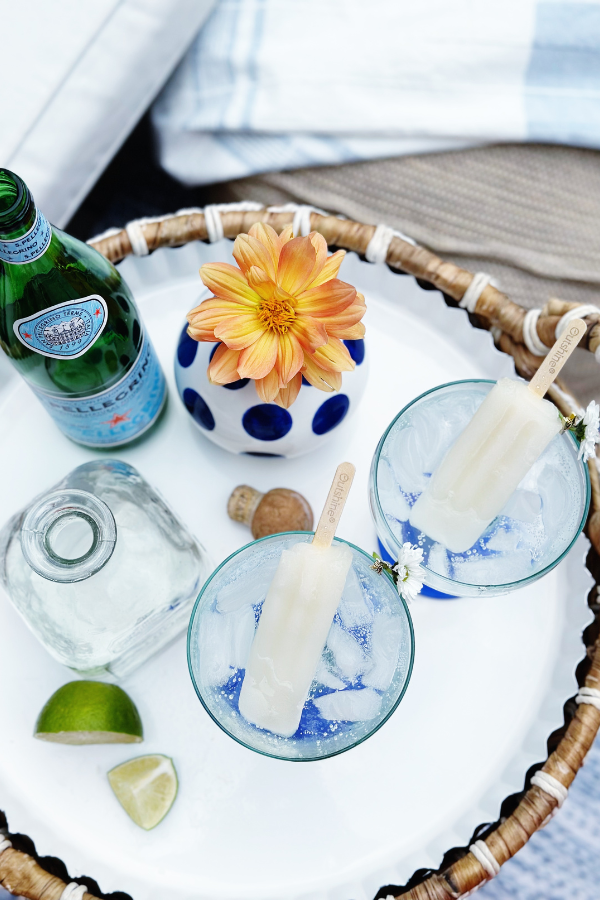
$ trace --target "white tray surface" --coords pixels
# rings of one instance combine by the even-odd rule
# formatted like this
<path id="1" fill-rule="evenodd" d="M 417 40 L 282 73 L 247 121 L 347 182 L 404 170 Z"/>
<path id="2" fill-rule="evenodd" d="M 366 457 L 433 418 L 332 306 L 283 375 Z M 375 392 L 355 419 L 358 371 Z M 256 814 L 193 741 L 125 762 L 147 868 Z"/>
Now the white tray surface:
<path id="1" fill-rule="evenodd" d="M 405 882 L 418 867 L 438 867 L 446 849 L 466 844 L 477 824 L 497 819 L 502 798 L 521 789 L 528 766 L 546 758 L 546 737 L 563 723 L 563 703 L 576 692 L 575 667 L 584 654 L 580 633 L 591 619 L 585 598 L 592 581 L 583 564 L 588 545 L 583 536 L 565 562 L 541 581 L 507 597 L 443 601 L 421 598 L 412 608 L 416 639 L 415 667 L 406 697 L 388 723 L 368 741 L 350 752 L 318 763 L 291 763 L 264 758 L 236 744 L 212 722 L 197 700 L 187 670 L 184 636 L 122 683 L 140 709 L 146 735 L 143 745 L 72 747 L 36 742 L 31 736 L 36 716 L 51 693 L 74 676 L 45 654 L 3 594 L 0 598 L 0 808 L 5 809 L 11 830 L 30 834 L 40 854 L 62 857 L 72 877 L 85 873 L 97 879 L 103 892 L 126 890 L 137 900 L 292 900 L 368 900 L 382 884 Z M 418 394 L 442 382 L 471 377 L 495 378 L 512 373 L 512 362 L 494 349 L 488 333 L 471 328 L 464 312 L 446 307 L 440 294 L 421 290 L 414 280 L 348 256 L 340 275 L 366 293 L 370 382 L 360 410 L 319 453 L 295 460 L 236 457 L 205 440 L 178 399 L 173 380 L 173 356 L 185 315 L 202 290 L 196 270 L 203 261 L 231 258 L 229 241 L 209 246 L 198 244 L 125 261 L 121 268 L 136 296 L 169 380 L 170 404 L 157 432 L 141 445 L 113 454 L 134 465 L 157 487 L 218 562 L 250 539 L 249 531 L 226 517 L 226 501 L 234 485 L 248 483 L 262 490 L 284 485 L 305 493 L 317 514 L 338 461 L 354 460 L 358 474 L 338 533 L 369 551 L 377 546 L 367 504 L 368 466 L 381 433 L 401 407 Z M 63 438 L 20 379 L 0 367 L 0 511 L 3 520 L 80 463 L 101 456 Z M 180 778 L 180 793 L 169 816 L 153 832 L 143 832 L 131 822 L 113 797 L 105 775 L 111 767 L 138 754 L 154 752 L 172 755 Z"/>

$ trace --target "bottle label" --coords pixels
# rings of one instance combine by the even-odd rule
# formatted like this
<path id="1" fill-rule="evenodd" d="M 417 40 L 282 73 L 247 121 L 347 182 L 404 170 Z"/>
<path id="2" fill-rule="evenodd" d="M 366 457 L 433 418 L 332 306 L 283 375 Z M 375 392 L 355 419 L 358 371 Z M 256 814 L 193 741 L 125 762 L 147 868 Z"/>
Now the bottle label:
<path id="1" fill-rule="evenodd" d="M 42 213 L 37 209 L 35 220 L 31 228 L 25 235 L 13 240 L 0 240 L 0 260 L 13 264 L 25 264 L 37 259 L 47 250 L 52 236 L 52 228 Z"/>
<path id="2" fill-rule="evenodd" d="M 13 329 L 20 342 L 33 351 L 42 355 L 56 359 L 69 358 L 73 359 L 83 355 L 99 337 L 106 325 L 108 313 L 106 303 L 100 295 L 94 294 L 83 298 L 61 303 L 14 322 Z"/>
<path id="3" fill-rule="evenodd" d="M 152 425 L 161 410 L 166 398 L 166 383 L 160 364 L 150 340 L 145 336 L 140 353 L 135 363 L 121 381 L 104 392 L 85 398 L 72 399 L 49 394 L 32 385 L 35 394 L 63 432 L 73 440 L 91 447 L 112 447 L 126 443 L 139 436 Z"/>

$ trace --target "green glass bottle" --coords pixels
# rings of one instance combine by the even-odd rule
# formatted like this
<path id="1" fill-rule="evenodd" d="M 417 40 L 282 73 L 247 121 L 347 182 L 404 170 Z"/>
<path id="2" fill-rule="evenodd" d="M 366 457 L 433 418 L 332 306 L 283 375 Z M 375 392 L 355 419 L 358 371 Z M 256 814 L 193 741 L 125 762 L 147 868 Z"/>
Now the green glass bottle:
<path id="1" fill-rule="evenodd" d="M 77 442 L 92 447 L 116 447 L 137 438 L 155 423 L 167 398 L 164 376 L 150 340 L 144 331 L 132 294 L 114 266 L 96 250 L 50 225 L 35 205 L 28 188 L 17 175 L 0 167 L 0 346 L 64 433 Z"/>

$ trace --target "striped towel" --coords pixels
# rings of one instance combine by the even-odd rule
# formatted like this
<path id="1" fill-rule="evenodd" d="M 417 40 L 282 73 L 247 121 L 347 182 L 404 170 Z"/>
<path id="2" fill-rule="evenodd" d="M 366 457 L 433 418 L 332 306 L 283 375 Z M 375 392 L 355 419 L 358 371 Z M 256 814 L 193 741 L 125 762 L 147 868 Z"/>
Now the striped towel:
<path id="1" fill-rule="evenodd" d="M 163 164 L 169 172 L 189 184 L 209 183 L 274 170 L 379 158 L 495 142 L 544 141 L 600 148 L 600 0 L 369 0 L 220 0 L 152 109 Z"/>

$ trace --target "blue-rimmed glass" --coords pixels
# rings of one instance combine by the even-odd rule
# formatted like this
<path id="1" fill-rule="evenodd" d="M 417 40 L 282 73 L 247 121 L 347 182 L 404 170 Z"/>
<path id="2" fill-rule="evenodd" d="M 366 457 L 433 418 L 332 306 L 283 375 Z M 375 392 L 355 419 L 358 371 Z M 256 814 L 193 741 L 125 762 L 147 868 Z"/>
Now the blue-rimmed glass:
<path id="1" fill-rule="evenodd" d="M 579 445 L 572 433 L 566 432 L 555 437 L 523 480 L 503 510 L 473 547 L 461 554 L 453 553 L 412 527 L 409 520 L 410 510 L 448 449 L 475 413 L 495 383 L 489 380 L 465 380 L 442 385 L 422 394 L 401 410 L 384 433 L 373 458 L 370 477 L 370 506 L 380 542 L 392 558 L 397 560 L 400 547 L 405 542 L 420 545 L 424 551 L 424 583 L 433 590 L 449 595 L 475 596 L 503 594 L 525 586 L 541 577 L 557 565 L 570 550 L 585 524 L 590 502 L 590 482 L 587 467 L 578 458 Z"/>
<path id="2" fill-rule="evenodd" d="M 335 537 L 335 542 L 348 544 L 353 554 L 352 566 L 296 734 L 288 739 L 251 725 L 239 713 L 238 701 L 244 674 L 244 667 L 266 594 L 283 549 L 313 539 L 310 532 L 291 532 L 269 536 L 246 545 L 223 562 L 205 583 L 194 607 L 188 633 L 188 665 L 196 693 L 210 716 L 227 734 L 246 747 L 269 757 L 305 762 L 330 757 L 358 745 L 378 730 L 395 710 L 407 689 L 414 659 L 414 635 L 410 613 L 389 577 L 372 570 L 373 558 L 354 545 Z"/>

